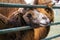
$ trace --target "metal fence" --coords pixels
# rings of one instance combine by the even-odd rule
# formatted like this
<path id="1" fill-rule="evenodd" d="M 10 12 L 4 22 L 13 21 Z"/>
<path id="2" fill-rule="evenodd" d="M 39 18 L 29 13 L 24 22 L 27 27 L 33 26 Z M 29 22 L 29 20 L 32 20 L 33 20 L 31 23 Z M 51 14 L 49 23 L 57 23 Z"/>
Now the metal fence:
<path id="1" fill-rule="evenodd" d="M 0 7 L 11 7 L 22 8 L 47 8 L 47 6 L 43 5 L 31 5 L 21 4 L 9 3 L 1 3 L 0 1 Z M 60 6 L 59 5 L 55 5 L 51 8 L 58 9 L 60 9 Z"/>
<path id="2" fill-rule="evenodd" d="M 25 8 L 47 8 L 47 6 L 43 5 L 28 5 L 22 4 L 18 4 L 6 3 L 0 3 L 0 7 L 11 7 L 22 8 L 22 7 Z M 5 34 L 6 33 L 19 31 L 31 29 L 33 28 L 29 26 L 25 26 L 23 27 L 17 27 L 13 28 L 5 29 L 0 30 L 0 34 Z M 59 25 L 60 23 L 60 22 L 55 22 L 57 23 L 48 24 L 52 26 L 53 25 Z M 60 6 L 53 6 L 52 8 L 56 9 L 60 9 Z M 49 40 L 58 36 L 60 36 L 60 34 L 54 37 L 51 37 L 43 40 L 48 40 L 49 38 Z"/>

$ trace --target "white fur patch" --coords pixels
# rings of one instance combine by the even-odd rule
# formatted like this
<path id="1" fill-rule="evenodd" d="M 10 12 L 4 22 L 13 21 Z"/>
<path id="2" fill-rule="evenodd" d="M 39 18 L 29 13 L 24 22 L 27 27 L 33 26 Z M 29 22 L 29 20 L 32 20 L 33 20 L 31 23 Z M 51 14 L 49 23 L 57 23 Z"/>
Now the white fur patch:
<path id="1" fill-rule="evenodd" d="M 26 3 L 27 4 L 33 5 L 34 4 L 34 0 L 24 0 Z"/>

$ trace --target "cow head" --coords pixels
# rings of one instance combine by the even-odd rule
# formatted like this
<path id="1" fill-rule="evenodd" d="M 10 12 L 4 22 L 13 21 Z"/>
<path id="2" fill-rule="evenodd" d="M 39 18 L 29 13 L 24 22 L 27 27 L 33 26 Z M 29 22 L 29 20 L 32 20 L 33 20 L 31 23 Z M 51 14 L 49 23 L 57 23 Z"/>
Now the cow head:
<path id="1" fill-rule="evenodd" d="M 25 22 L 31 26 L 48 26 L 50 22 L 49 18 L 44 14 L 40 12 L 38 12 L 35 8 L 34 10 L 30 10 L 25 13 L 25 15 L 23 15 L 23 20 L 24 18 Z"/>
<path id="2" fill-rule="evenodd" d="M 51 8 L 44 8 L 46 9 L 42 8 L 36 8 L 38 9 L 30 10 L 26 11 L 25 9 L 26 12 L 23 16 L 23 18 L 27 24 L 31 25 L 35 25 L 36 27 L 36 25 L 41 26 L 48 26 L 51 22 L 52 20 L 53 22 L 53 10 L 52 12 Z M 50 6 L 54 4 L 49 5 L 51 2 L 51 0 L 50 1 L 48 0 L 49 1 L 45 0 L 47 1 L 41 0 L 33 0 L 32 3 L 25 0 L 26 4 L 34 5 L 34 3 L 37 4 L 41 5 L 39 4 L 41 4 Z M 30 0 L 30 1 L 31 1 L 32 0 Z"/>

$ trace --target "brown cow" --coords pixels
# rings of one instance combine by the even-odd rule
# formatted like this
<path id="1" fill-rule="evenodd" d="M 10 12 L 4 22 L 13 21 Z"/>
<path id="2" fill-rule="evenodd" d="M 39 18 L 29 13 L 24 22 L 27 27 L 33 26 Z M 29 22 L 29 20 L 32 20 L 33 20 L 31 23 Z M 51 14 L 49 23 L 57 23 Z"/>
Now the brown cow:
<path id="1" fill-rule="evenodd" d="M 36 15 L 34 13 L 36 13 L 35 10 L 37 10 L 38 11 L 38 13 L 42 13 L 42 15 L 44 14 L 45 15 L 48 17 L 46 18 L 45 16 L 42 17 L 41 15 L 41 18 L 39 18 L 41 21 L 42 19 L 47 19 L 48 18 L 50 20 L 50 23 L 54 21 L 54 13 L 53 10 L 51 8 L 54 4 L 52 4 L 52 0 L 35 0 L 34 4 L 35 3 L 35 5 L 47 5 L 48 6 L 48 8 L 37 8 L 36 9 L 32 11 L 31 10 L 27 12 L 26 15 L 24 15 L 25 21 L 28 23 L 32 21 L 29 21 L 29 20 L 34 20 L 34 22 L 38 23 L 39 22 L 39 20 L 36 21 L 35 20 L 36 17 L 35 17 L 37 14 Z M 50 26 L 40 26 L 40 28 L 39 27 L 34 29 L 34 40 L 39 40 L 45 38 L 48 35 L 50 29 Z M 41 25 L 45 24 L 43 23 L 44 21 L 43 20 Z M 27 17 L 27 15 L 30 15 L 30 17 Z M 32 18 L 30 18 L 32 14 Z M 48 21 L 46 20 L 45 22 L 48 24 L 46 21 Z M 26 21 L 27 19 L 28 21 Z M 41 18 L 43 18 L 41 19 Z M 28 3 L 28 2 L 27 2 Z M 32 4 L 33 5 L 33 4 Z M 34 12 L 33 12 L 34 11 Z M 38 14 L 39 15 L 39 14 Z M 35 15 L 35 16 L 34 16 Z M 38 16 L 39 17 L 39 16 Z M 33 22 L 33 21 L 32 22 Z"/>
<path id="2" fill-rule="evenodd" d="M 48 8 L 43 9 L 43 8 L 38 9 L 40 8 L 37 9 L 29 10 L 23 17 L 28 25 L 29 23 L 31 27 L 36 27 L 38 28 L 34 28 L 34 40 L 39 40 L 45 38 L 48 34 L 50 29 L 50 25 L 49 25 L 52 21 L 53 23 L 53 13 L 52 9 Z M 39 26 L 35 26 L 38 25 L 39 24 Z M 33 24 L 36 23 L 35 25 Z"/>
<path id="3" fill-rule="evenodd" d="M 26 24 L 23 25 L 22 24 L 26 22 L 28 24 L 33 27 L 33 28 L 35 25 L 36 27 L 39 26 L 39 28 L 36 28 L 34 30 L 32 29 L 31 30 L 25 30 L 25 31 L 16 32 L 15 33 L 13 32 L 13 33 L 8 33 L 8 34 L 5 34 L 0 36 L 0 40 L 39 40 L 45 38 L 47 35 L 50 29 L 50 26 L 47 26 L 48 23 L 52 22 L 53 21 L 53 12 L 51 8 L 46 8 L 44 9 L 44 8 L 37 8 L 38 9 L 28 10 L 25 14 L 23 14 L 23 18 L 25 20 L 25 22 L 22 23 L 22 24 L 20 25 L 20 23 L 19 22 L 21 22 L 21 21 L 19 21 L 19 20 L 21 20 L 20 18 L 21 15 L 18 12 L 17 10 L 18 10 L 18 8 L 3 8 L 3 7 L 0 8 L 0 13 L 4 15 L 0 15 L 3 19 L 1 19 L 1 22 L 3 22 L 3 23 L 1 23 L 1 29 L 3 29 L 3 28 L 10 28 L 11 27 L 21 26 L 21 25 L 23 26 L 26 25 Z M 7 2 L 7 3 L 10 3 L 11 2 L 11 3 L 21 3 L 21 2 L 24 3 L 23 0 L 16 0 L 16 1 L 13 1 L 13 0 L 0 0 L 1 2 Z M 37 1 L 31 4 L 32 6 L 34 3 L 36 3 L 36 6 L 37 4 L 47 4 L 47 3 L 40 3 L 41 2 L 41 0 L 38 0 Z M 41 21 L 40 20 L 43 20 L 44 21 L 44 23 Z M 18 23 L 18 24 L 15 24 L 15 21 L 16 21 L 16 23 Z M 4 19 L 5 21 L 4 22 L 2 21 Z M 50 2 L 48 2 L 50 6 Z M 27 4 L 30 4 L 30 3 L 27 3 Z M 42 2 L 44 2 L 43 0 Z M 18 21 L 16 21 L 18 19 Z M 26 19 L 28 20 L 26 21 Z M 8 22 L 7 20 L 9 20 Z M 4 25 L 3 27 L 2 25 Z M 2 16 L 5 15 L 5 16 Z M 9 26 L 9 27 L 6 27 Z M 14 16 L 13 15 L 14 14 Z M 15 14 L 17 14 L 15 15 Z M 40 16 L 38 17 L 38 16 Z M 45 19 L 47 19 L 45 20 Z M 22 21 L 24 21 L 22 20 Z M 12 23 L 12 22 L 14 22 Z M 8 25 L 6 26 L 6 25 Z M 16 11 L 16 12 L 15 12 Z M 20 12 L 20 11 L 19 11 Z M 17 15 L 18 14 L 18 15 Z M 19 16 L 20 15 L 20 16 Z M 42 17 L 41 16 L 42 16 Z M 40 17 L 41 17 L 41 18 Z M 26 18 L 26 19 L 25 19 Z M 6 20 L 5 20 L 6 19 Z M 43 19 L 44 19 L 44 20 Z M 44 23 L 45 23 L 45 24 Z M 46 23 L 47 23 L 47 24 Z M 12 24 L 12 25 L 11 24 Z"/>

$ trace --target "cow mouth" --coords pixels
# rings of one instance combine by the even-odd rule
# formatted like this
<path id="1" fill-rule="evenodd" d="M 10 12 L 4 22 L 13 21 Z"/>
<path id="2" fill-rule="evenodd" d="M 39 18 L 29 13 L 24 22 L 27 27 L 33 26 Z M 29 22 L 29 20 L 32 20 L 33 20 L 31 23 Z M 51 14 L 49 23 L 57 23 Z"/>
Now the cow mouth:
<path id="1" fill-rule="evenodd" d="M 45 24 L 41 23 L 40 22 L 40 26 L 50 26 L 50 23 Z"/>

